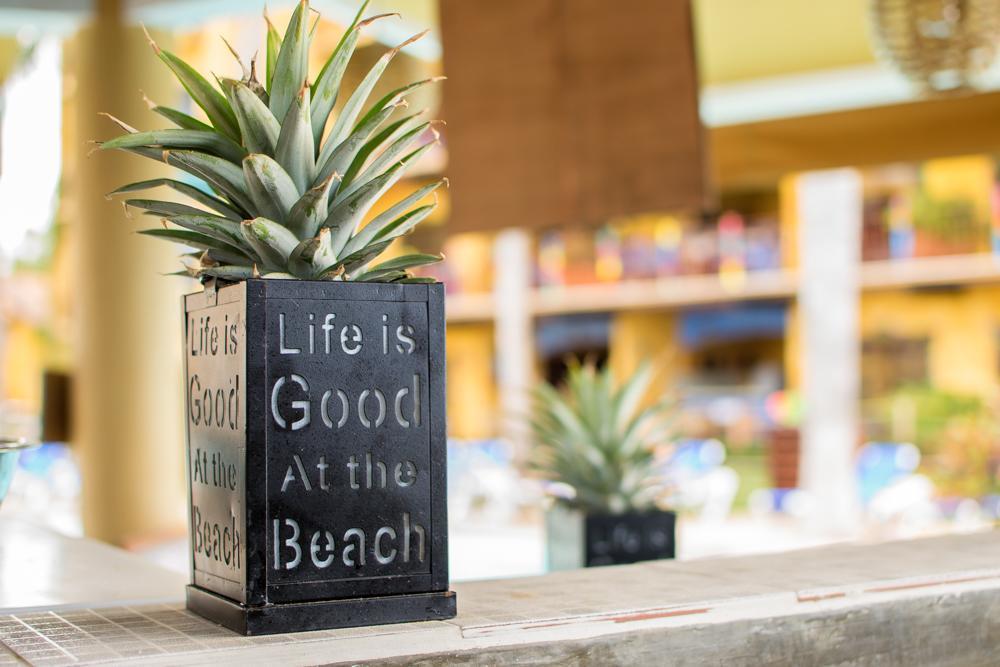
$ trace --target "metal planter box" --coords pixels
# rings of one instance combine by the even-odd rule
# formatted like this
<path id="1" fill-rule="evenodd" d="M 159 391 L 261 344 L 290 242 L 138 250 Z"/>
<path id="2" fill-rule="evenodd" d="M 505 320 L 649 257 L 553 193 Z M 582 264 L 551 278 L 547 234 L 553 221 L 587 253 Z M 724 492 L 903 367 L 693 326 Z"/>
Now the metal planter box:
<path id="1" fill-rule="evenodd" d="M 556 506 L 546 513 L 546 529 L 548 569 L 552 571 L 611 565 L 620 565 L 652 560 L 674 558 L 676 549 L 675 527 L 676 516 L 673 512 L 656 510 L 618 514 L 586 514 Z"/>
<path id="2" fill-rule="evenodd" d="M 270 280 L 255 280 L 185 296 L 188 467 L 192 581 L 187 591 L 188 609 L 246 635 L 449 618 L 455 615 L 455 594 L 449 591 L 447 552 L 444 310 L 442 285 L 392 285 Z"/>

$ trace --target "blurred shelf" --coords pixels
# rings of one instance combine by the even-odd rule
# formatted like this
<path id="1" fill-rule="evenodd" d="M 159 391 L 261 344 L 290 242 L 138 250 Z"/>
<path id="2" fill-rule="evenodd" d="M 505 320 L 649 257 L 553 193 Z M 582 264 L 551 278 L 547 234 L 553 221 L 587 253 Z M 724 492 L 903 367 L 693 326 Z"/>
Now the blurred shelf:
<path id="1" fill-rule="evenodd" d="M 969 285 L 981 283 L 1000 282 L 1000 257 L 991 253 L 974 254 L 867 262 L 862 265 L 861 276 L 862 288 L 867 290 L 954 285 Z"/>
<path id="2" fill-rule="evenodd" d="M 493 293 L 458 293 L 446 295 L 446 315 L 448 323 L 464 323 L 487 322 L 493 319 L 495 310 Z"/>
<path id="3" fill-rule="evenodd" d="M 790 299 L 796 296 L 798 286 L 797 273 L 791 270 L 765 270 L 722 278 L 719 274 L 678 276 L 611 283 L 537 288 L 530 291 L 528 306 L 533 316 L 550 316 L 582 313 L 650 310 L 774 299 Z M 1000 257 L 989 253 L 864 262 L 859 272 L 862 290 L 898 289 L 1000 283 Z M 454 323 L 487 322 L 494 318 L 494 299 L 491 293 L 449 295 L 447 303 L 448 321 Z"/>
<path id="4" fill-rule="evenodd" d="M 642 310 L 754 300 L 788 298 L 796 293 L 795 273 L 783 270 L 768 270 L 724 277 L 718 274 L 677 276 L 648 280 L 638 280 L 567 287 L 550 287 L 533 290 L 532 310 L 535 315 L 549 315 L 628 310 Z"/>

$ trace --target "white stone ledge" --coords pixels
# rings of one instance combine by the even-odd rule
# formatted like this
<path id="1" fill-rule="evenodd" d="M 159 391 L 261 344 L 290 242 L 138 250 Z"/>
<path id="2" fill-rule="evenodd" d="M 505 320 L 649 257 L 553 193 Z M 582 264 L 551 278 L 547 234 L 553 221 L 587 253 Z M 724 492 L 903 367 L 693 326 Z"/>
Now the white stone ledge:
<path id="1" fill-rule="evenodd" d="M 985 533 L 864 546 L 837 546 L 766 556 L 657 563 L 560 573 L 542 577 L 456 584 L 460 614 L 454 621 L 345 631 L 313 641 L 301 634 L 294 643 L 261 643 L 204 654 L 172 655 L 161 664 L 350 664 L 380 662 L 388 664 L 547 664 L 628 665 L 775 664 L 800 665 L 853 664 L 907 665 L 920 664 L 988 665 L 1000 662 L 1000 532 Z"/>
<path id="2" fill-rule="evenodd" d="M 1000 531 L 867 546 L 838 546 L 750 557 L 654 562 L 631 566 L 564 572 L 541 577 L 455 584 L 460 612 L 455 620 L 249 638 L 238 636 L 181 610 L 182 577 L 153 568 L 134 557 L 88 541 L 60 538 L 6 522 L 5 542 L 0 549 L 0 572 L 6 587 L 20 579 L 38 591 L 3 590 L 6 609 L 0 610 L 0 665 L 52 654 L 52 664 L 86 664 L 118 655 L 113 664 L 172 665 L 306 665 L 325 664 L 468 665 L 829 665 L 1000 665 Z M 98 636 L 72 626 L 73 614 L 110 619 Z M 116 651 L 134 651 L 138 644 L 147 650 L 131 662 Z M 173 595 L 168 605 L 149 603 Z M 52 565 L 33 569 L 29 561 Z"/>

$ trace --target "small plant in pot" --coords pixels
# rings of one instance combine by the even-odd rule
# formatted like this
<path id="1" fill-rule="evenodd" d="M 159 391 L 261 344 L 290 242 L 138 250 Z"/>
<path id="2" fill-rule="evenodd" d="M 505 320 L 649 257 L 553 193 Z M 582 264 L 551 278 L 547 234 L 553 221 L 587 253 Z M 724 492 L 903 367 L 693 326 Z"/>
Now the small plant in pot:
<path id="1" fill-rule="evenodd" d="M 667 442 L 670 430 L 671 405 L 666 399 L 641 407 L 653 373 L 647 364 L 618 387 L 609 368 L 598 370 L 593 364 L 570 362 L 566 384 L 560 389 L 546 383 L 537 387 L 533 397 L 534 409 L 530 424 L 534 442 L 528 466 L 560 491 L 546 517 L 549 570 L 631 563 L 675 556 L 675 513 L 660 509 L 656 503 L 663 490 L 659 477 L 656 447 Z"/>
<path id="2" fill-rule="evenodd" d="M 436 79 L 417 81 L 371 101 L 373 89 L 401 46 L 385 52 L 354 90 L 341 89 L 342 79 L 364 26 L 385 16 L 365 17 L 366 1 L 315 79 L 307 71 L 311 18 L 307 1 L 296 6 L 283 37 L 268 23 L 266 63 L 262 73 L 253 61 L 240 79 L 209 80 L 173 54 L 152 45 L 206 116 L 206 122 L 165 106 L 153 106 L 174 128 L 142 132 L 121 123 L 127 134 L 100 144 L 170 164 L 196 180 L 159 179 L 122 186 L 113 195 L 166 187 L 189 197 L 190 203 L 133 198 L 125 201 L 164 223 L 143 233 L 197 250 L 184 255 L 184 274 L 202 279 L 205 290 L 185 297 L 187 420 L 192 579 L 187 595 L 189 609 L 247 635 L 452 617 L 456 596 L 448 591 L 444 387 L 444 313 L 442 284 L 409 275 L 411 269 L 440 260 L 436 255 L 406 255 L 379 262 L 379 256 L 429 215 L 436 205 L 427 199 L 444 181 L 417 189 L 363 224 L 376 203 L 436 141 L 433 123 L 406 109 L 406 95 Z"/>

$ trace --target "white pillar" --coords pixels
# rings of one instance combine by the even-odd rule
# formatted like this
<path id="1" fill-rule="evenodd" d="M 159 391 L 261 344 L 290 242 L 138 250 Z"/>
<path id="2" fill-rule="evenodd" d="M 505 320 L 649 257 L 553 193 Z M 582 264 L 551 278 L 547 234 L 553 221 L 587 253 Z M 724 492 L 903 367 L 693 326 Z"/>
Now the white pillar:
<path id="1" fill-rule="evenodd" d="M 531 238 L 528 232 L 520 229 L 509 229 L 497 234 L 494 245 L 495 346 L 502 434 L 514 444 L 518 459 L 525 454 L 527 444 L 523 420 L 531 411 L 530 391 L 533 383 L 533 339 L 531 305 L 531 279 L 532 275 Z"/>
<path id="2" fill-rule="evenodd" d="M 828 535 L 847 536 L 859 528 L 859 508 L 853 462 L 859 431 L 858 405 L 860 392 L 859 313 L 860 232 L 862 224 L 862 187 L 859 172 L 845 169 L 804 174 L 798 178 L 797 191 L 799 234 L 800 279 L 798 297 L 802 326 L 802 396 L 805 409 L 800 451 L 800 485 L 814 499 L 812 526 Z"/>

